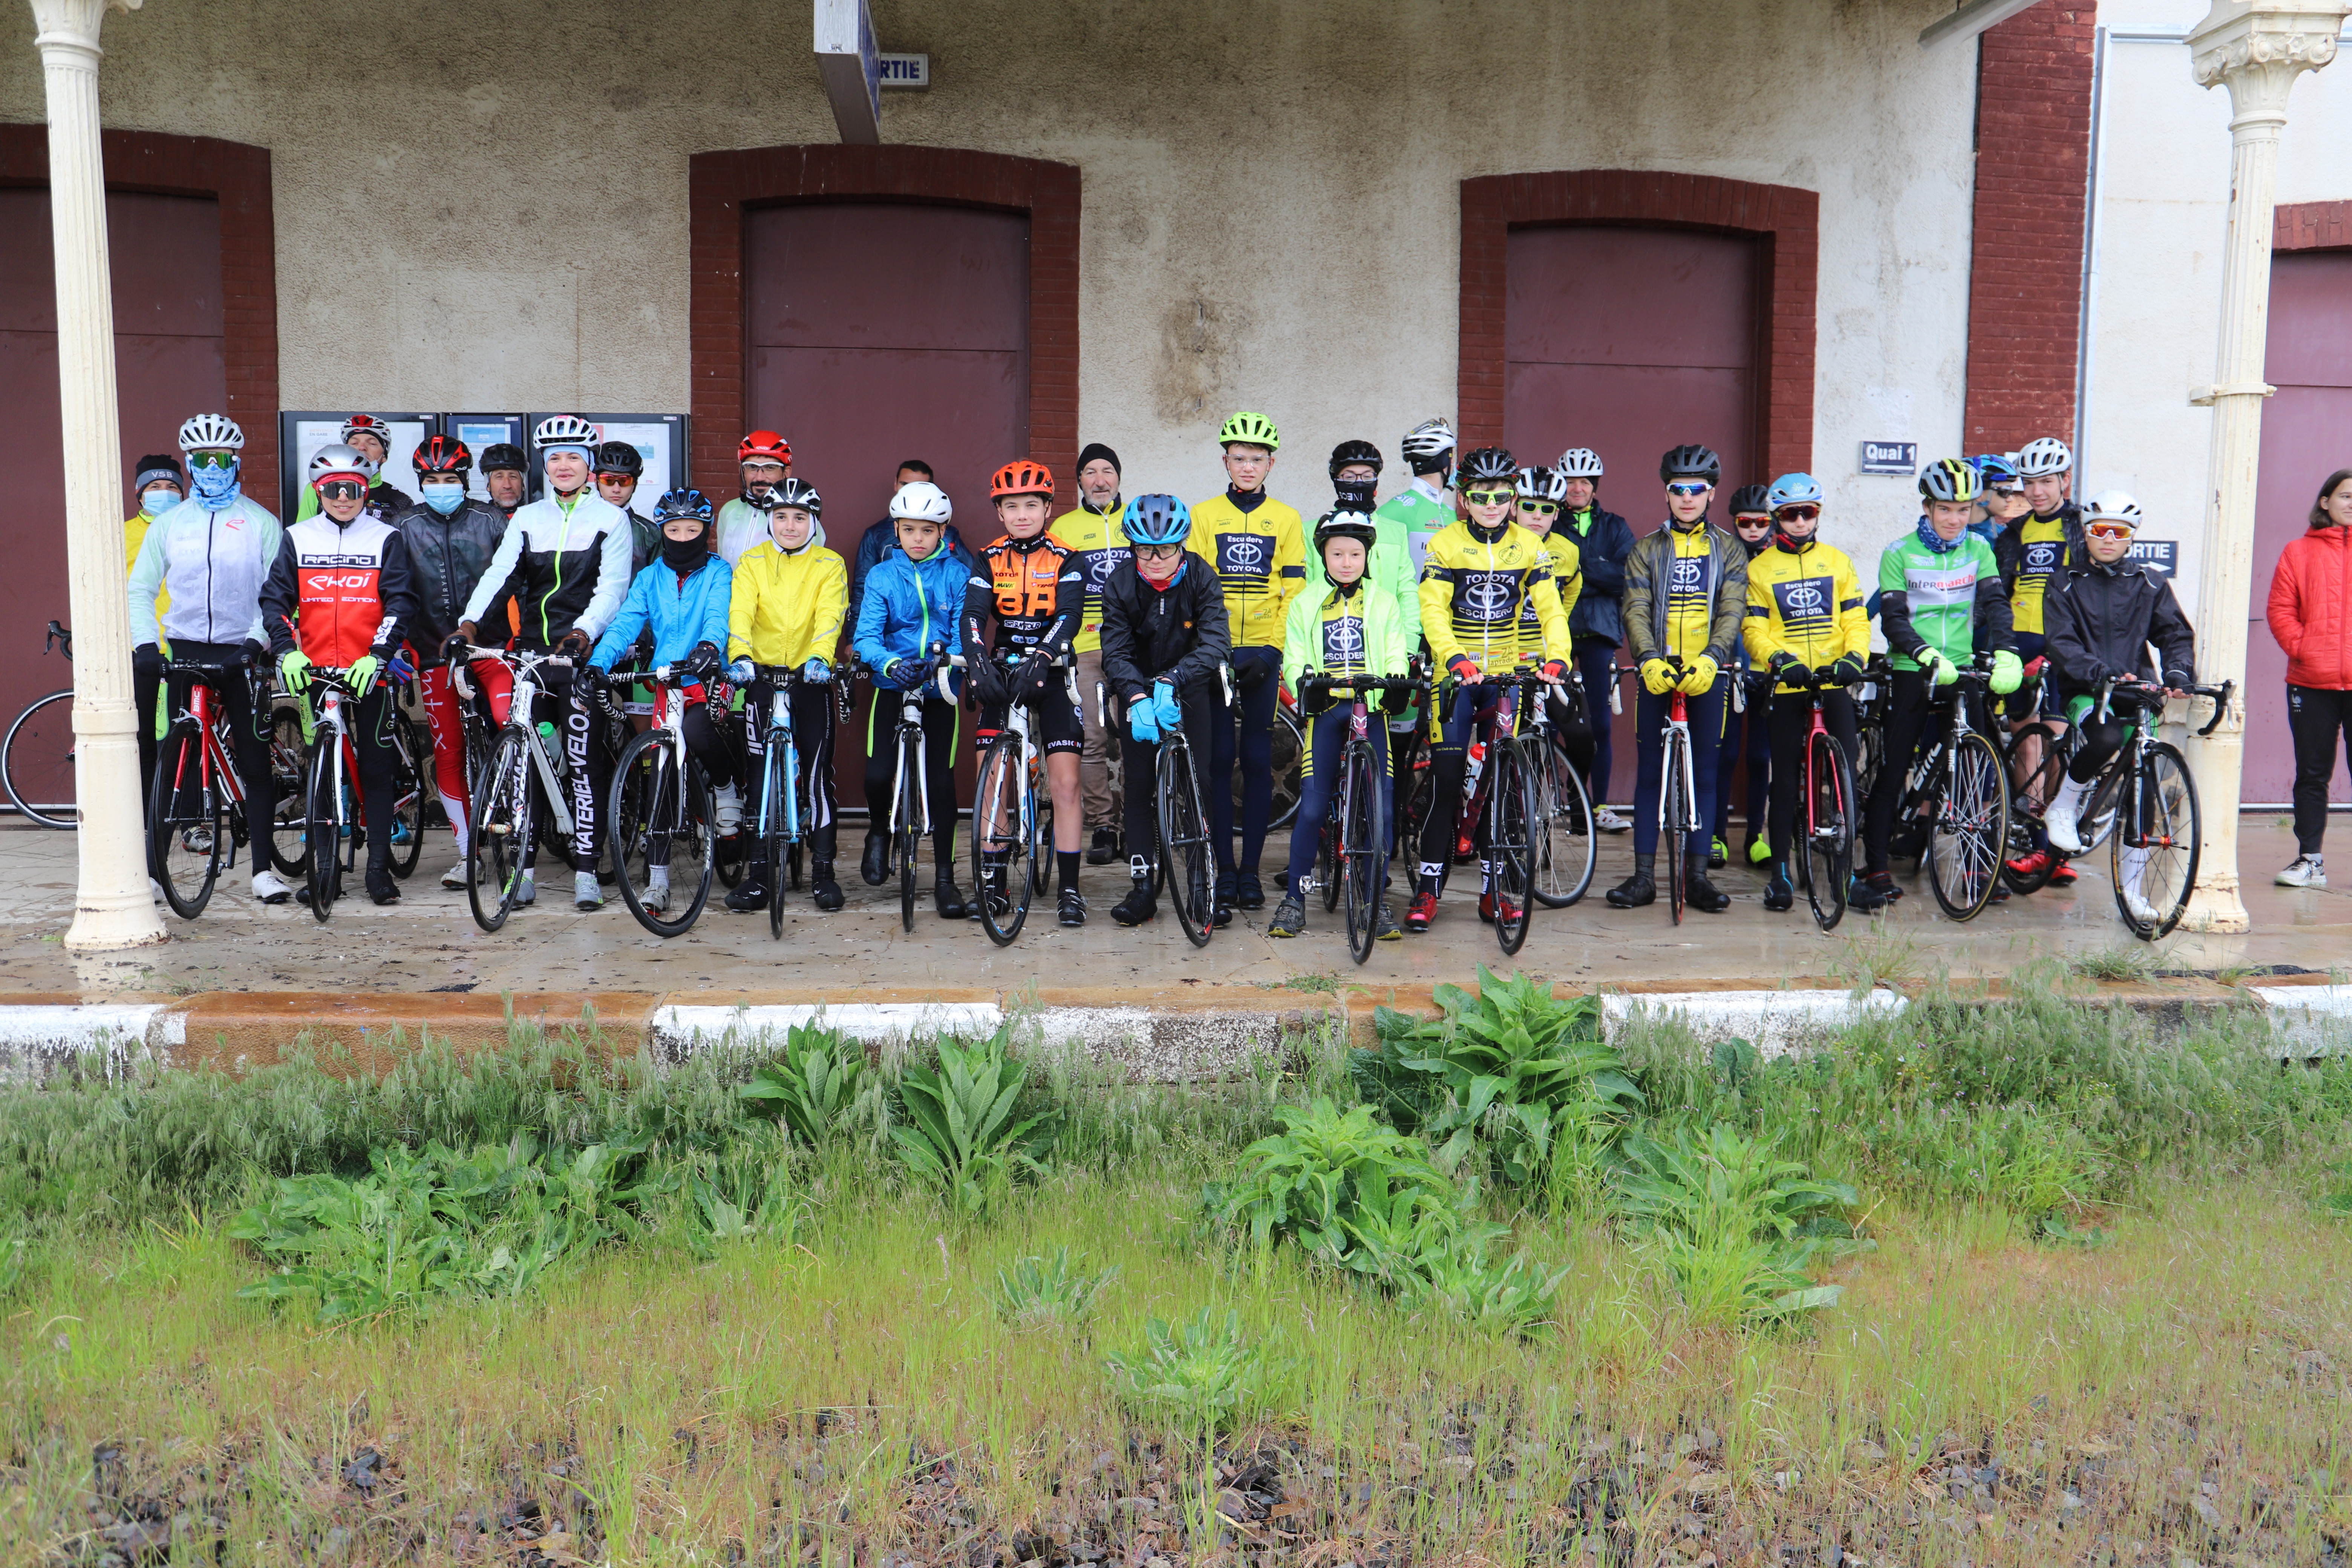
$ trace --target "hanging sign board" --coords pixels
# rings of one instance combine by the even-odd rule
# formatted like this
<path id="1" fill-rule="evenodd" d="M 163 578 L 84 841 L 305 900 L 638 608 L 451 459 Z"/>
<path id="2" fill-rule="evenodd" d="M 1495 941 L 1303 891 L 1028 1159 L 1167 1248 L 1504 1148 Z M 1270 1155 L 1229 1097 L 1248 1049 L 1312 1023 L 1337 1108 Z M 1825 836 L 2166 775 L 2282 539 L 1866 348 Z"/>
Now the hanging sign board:
<path id="1" fill-rule="evenodd" d="M 824 85 L 843 143 L 879 145 L 880 63 L 866 0 L 814 0 L 814 47 Z"/>
<path id="2" fill-rule="evenodd" d="M 2135 564 L 2154 569 L 2159 576 L 2168 579 L 2176 578 L 2178 570 L 2178 542 L 2170 540 L 2135 539 L 2129 547 L 2127 558 Z"/>
<path id="3" fill-rule="evenodd" d="M 1877 441 L 1862 441 L 1859 472 L 1864 475 L 1874 475 L 1909 477 L 1916 475 L 1917 468 L 1917 444 L 1914 442 Z"/>

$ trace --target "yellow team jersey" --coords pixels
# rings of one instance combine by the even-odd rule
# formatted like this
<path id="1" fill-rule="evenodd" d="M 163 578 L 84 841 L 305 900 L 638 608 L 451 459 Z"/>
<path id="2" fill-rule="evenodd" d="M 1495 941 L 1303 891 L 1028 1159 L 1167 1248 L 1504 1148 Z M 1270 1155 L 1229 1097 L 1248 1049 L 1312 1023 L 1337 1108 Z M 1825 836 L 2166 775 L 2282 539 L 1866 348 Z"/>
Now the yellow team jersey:
<path id="1" fill-rule="evenodd" d="M 135 564 L 149 527 L 152 520 L 142 509 L 126 520 L 124 526 L 126 547 L 126 567 Z M 154 605 L 159 626 L 170 603 L 168 586 L 159 584 Z"/>
<path id="2" fill-rule="evenodd" d="M 1571 616 L 1581 591 L 1580 550 L 1572 536 L 1557 526 L 1541 536 L 1551 563 L 1553 578 L 1559 595 L 1562 616 Z M 1542 647 L 1540 626 L 1532 597 L 1523 599 L 1519 619 L 1522 656 L 1540 658 Z"/>
<path id="3" fill-rule="evenodd" d="M 1081 626 L 1072 644 L 1074 653 L 1081 654 L 1099 651 L 1103 586 L 1110 574 L 1132 554 L 1121 527 L 1125 502 L 1106 512 L 1097 512 L 1085 504 L 1052 521 L 1048 533 L 1067 549 L 1084 574 L 1084 605 Z"/>
<path id="4" fill-rule="evenodd" d="M 1665 589 L 1668 607 L 1665 654 L 1680 658 L 1686 665 L 1706 651 L 1713 638 L 1714 604 L 1707 582 L 1711 529 L 1703 525 L 1686 531 L 1669 528 L 1674 548 L 1673 563 Z"/>
<path id="5" fill-rule="evenodd" d="M 748 658 L 760 666 L 797 666 L 812 658 L 835 659 L 846 606 L 846 566 L 841 555 L 825 546 L 811 544 L 789 554 L 771 537 L 745 549 L 734 566 L 729 616 L 728 658 Z"/>
<path id="6" fill-rule="evenodd" d="M 2021 531 L 2021 553 L 2012 593 L 2012 613 L 2014 631 L 2037 635 L 2043 633 L 2043 602 L 2049 580 L 2057 569 L 2064 552 L 2064 524 L 2062 517 L 2044 521 L 2036 516 L 2028 516 Z"/>
<path id="7" fill-rule="evenodd" d="M 1245 514 L 1224 493 L 1193 506 L 1188 548 L 1212 562 L 1224 590 L 1233 647 L 1277 647 L 1283 645 L 1287 605 L 1304 584 L 1306 553 L 1302 519 L 1297 510 L 1269 497 Z"/>
<path id="8" fill-rule="evenodd" d="M 1478 540 L 1467 523 L 1459 521 L 1429 539 L 1419 588 L 1423 630 L 1441 671 L 1456 655 L 1466 655 L 1484 670 L 1508 670 L 1525 657 L 1569 661 L 1570 642 L 1551 553 L 1539 537 L 1516 525 L 1507 525 L 1494 542 Z M 1520 631 L 1521 610 L 1531 603 L 1538 624 L 1531 638 Z"/>
<path id="9" fill-rule="evenodd" d="M 1847 654 L 1866 660 L 1870 650 L 1870 628 L 1864 594 L 1851 559 L 1834 548 L 1815 542 L 1799 553 L 1776 545 L 1748 561 L 1748 602 L 1742 637 L 1753 668 L 1766 669 L 1776 654 L 1786 653 L 1817 671 Z"/>

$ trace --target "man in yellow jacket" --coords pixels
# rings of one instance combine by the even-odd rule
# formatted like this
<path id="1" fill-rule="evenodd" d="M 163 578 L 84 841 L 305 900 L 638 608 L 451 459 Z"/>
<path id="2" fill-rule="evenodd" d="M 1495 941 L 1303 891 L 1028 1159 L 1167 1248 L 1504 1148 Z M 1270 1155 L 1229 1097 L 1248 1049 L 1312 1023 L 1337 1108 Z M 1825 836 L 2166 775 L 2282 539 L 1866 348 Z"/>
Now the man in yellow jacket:
<path id="1" fill-rule="evenodd" d="M 1109 775 L 1109 740 L 1103 726 L 1100 708 L 1089 699 L 1102 677 L 1100 647 L 1103 584 L 1131 554 L 1120 524 L 1125 506 L 1120 495 L 1123 470 L 1116 452 L 1105 444 L 1090 442 L 1079 454 L 1077 475 L 1079 505 L 1051 521 L 1048 534 L 1067 548 L 1085 578 L 1083 620 L 1073 644 L 1084 733 L 1080 777 L 1084 818 L 1092 834 L 1086 862 L 1103 866 L 1122 854 Z"/>
<path id="2" fill-rule="evenodd" d="M 177 505 L 185 496 L 184 474 L 176 458 L 167 453 L 142 457 L 135 467 L 132 488 L 140 506 L 124 523 L 126 570 L 137 561 L 151 521 Z M 161 688 L 161 668 L 165 655 L 160 645 L 151 663 L 134 652 L 135 689 L 148 699 L 141 704 L 139 738 L 142 759 L 142 799 L 151 784 L 162 724 L 161 705 L 154 700 Z M 159 585 L 153 605 L 159 626 L 170 603 L 169 587 Z"/>
<path id="3" fill-rule="evenodd" d="M 809 801 L 808 818 L 800 825 L 809 846 L 813 901 L 821 911 L 838 910 L 845 901 L 835 873 L 836 834 L 833 749 L 836 713 L 831 661 L 840 639 L 846 605 L 847 567 L 841 556 L 820 542 L 821 497 L 813 485 L 789 477 L 777 486 L 766 518 L 767 536 L 742 551 L 735 564 L 729 619 L 728 652 L 732 678 L 749 687 L 744 716 L 754 787 L 746 801 L 748 826 L 783 808 L 766 802 L 766 727 L 774 693 L 786 687 L 793 745 L 799 758 L 797 786 Z M 741 913 L 765 910 L 771 898 L 782 898 L 781 868 L 770 865 L 764 842 L 752 845 L 743 882 L 727 898 L 728 908 Z"/>

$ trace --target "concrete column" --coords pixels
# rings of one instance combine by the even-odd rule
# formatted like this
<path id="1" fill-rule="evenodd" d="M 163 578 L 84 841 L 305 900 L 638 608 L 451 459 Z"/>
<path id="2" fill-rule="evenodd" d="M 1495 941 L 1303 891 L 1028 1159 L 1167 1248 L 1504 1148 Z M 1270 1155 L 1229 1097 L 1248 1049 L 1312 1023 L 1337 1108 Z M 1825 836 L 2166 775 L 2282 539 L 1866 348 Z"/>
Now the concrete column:
<path id="1" fill-rule="evenodd" d="M 2195 395 L 2214 409 L 2198 621 L 2199 676 L 2209 683 L 2233 679 L 2241 690 L 2210 738 L 2189 737 L 2187 748 L 2201 808 L 2203 835 L 2199 879 L 2182 925 L 2205 931 L 2242 932 L 2251 925 L 2239 891 L 2238 832 L 2244 742 L 2246 661 L 2263 400 L 2274 390 L 2263 378 L 2278 144 L 2294 78 L 2332 60 L 2347 0 L 2213 0 L 2211 12 L 2189 35 L 2194 78 L 2202 86 L 2226 85 L 2231 96 L 2233 155 L 2215 383 Z"/>
<path id="2" fill-rule="evenodd" d="M 148 888 L 131 684 L 121 484 L 121 457 L 98 79 L 100 26 L 107 11 L 135 9 L 142 0 L 31 0 L 46 83 L 71 621 L 75 636 L 76 792 L 79 813 L 79 878 L 75 917 L 64 941 L 72 952 L 107 951 L 162 942 L 167 935 Z"/>

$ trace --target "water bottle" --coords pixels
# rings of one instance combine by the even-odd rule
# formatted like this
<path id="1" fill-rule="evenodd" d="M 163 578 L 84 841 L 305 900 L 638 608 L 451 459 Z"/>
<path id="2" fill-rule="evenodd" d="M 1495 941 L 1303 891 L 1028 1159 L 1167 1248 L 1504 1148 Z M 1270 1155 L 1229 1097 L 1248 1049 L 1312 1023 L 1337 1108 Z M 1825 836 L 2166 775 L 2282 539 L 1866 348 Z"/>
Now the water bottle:
<path id="1" fill-rule="evenodd" d="M 555 744 L 556 729 L 552 721 L 541 721 L 537 725 L 538 733 L 544 743 L 551 747 Z"/>
<path id="2" fill-rule="evenodd" d="M 1483 741 L 1473 742 L 1468 750 L 1468 760 L 1464 786 L 1465 796 L 1475 795 L 1486 754 L 1486 743 Z"/>

